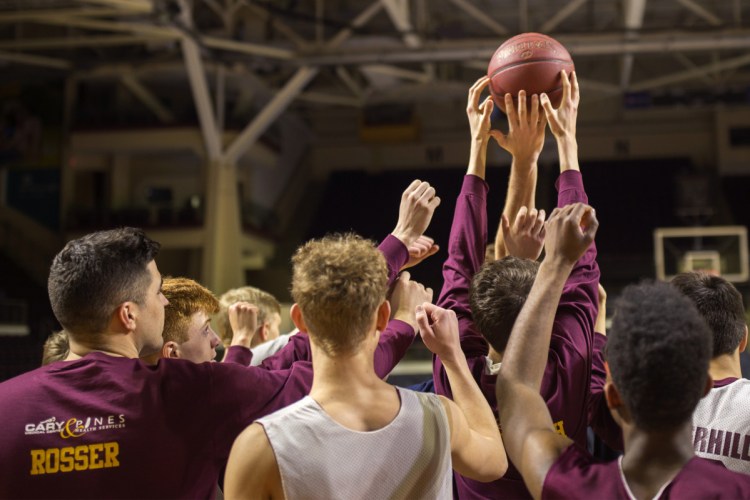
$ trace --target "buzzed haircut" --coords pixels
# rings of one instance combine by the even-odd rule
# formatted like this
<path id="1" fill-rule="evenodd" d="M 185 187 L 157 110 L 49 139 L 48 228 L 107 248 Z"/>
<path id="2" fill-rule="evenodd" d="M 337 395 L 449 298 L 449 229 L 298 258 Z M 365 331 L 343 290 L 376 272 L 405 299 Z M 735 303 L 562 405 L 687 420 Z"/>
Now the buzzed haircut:
<path id="1" fill-rule="evenodd" d="M 262 325 L 274 313 L 281 314 L 281 307 L 279 302 L 272 294 L 251 286 L 244 286 L 227 291 L 219 298 L 220 306 L 220 310 L 217 319 L 217 323 L 220 337 L 226 342 L 231 341 L 233 333 L 228 317 L 228 307 L 238 302 L 248 302 L 258 307 L 258 325 Z"/>
<path id="2" fill-rule="evenodd" d="M 141 229 L 126 227 L 118 229 L 96 232 L 69 242 L 55 257 L 52 263 L 48 280 L 48 292 L 53 311 L 58 321 L 70 335 L 92 335 L 105 331 L 112 315 L 121 304 L 127 301 L 142 304 L 151 279 L 147 266 L 158 254 L 160 245 L 146 236 Z"/>
<path id="3" fill-rule="evenodd" d="M 671 283 L 694 303 L 700 313 L 712 331 L 712 357 L 733 353 L 739 346 L 745 334 L 746 319 L 742 296 L 738 290 L 729 282 L 721 277 L 702 272 L 693 271 L 679 274 L 672 279 Z"/>
<path id="4" fill-rule="evenodd" d="M 308 242 L 298 249 L 292 259 L 293 264 L 292 297 L 300 308 L 311 336 L 326 353 L 333 355 L 355 352 L 373 324 L 374 313 L 385 300 L 387 288 L 387 267 L 385 259 L 372 242 L 354 234 L 337 234 Z"/>
<path id="5" fill-rule="evenodd" d="M 674 287 L 662 282 L 644 282 L 626 287 L 619 298 L 608 336 L 606 355 L 612 379 L 639 428 L 645 431 L 661 431 L 670 429 L 689 421 L 698 402 L 703 395 L 706 386 L 711 348 L 711 332 L 692 302 Z"/>
<path id="6" fill-rule="evenodd" d="M 507 256 L 499 260 L 486 262 L 473 277 L 469 293 L 469 300 L 475 324 L 480 332 L 495 351 L 502 353 L 505 349 L 515 321 L 523 306 L 534 282 L 539 266 L 538 262 L 511 256 Z"/>
<path id="7" fill-rule="evenodd" d="M 205 313 L 209 318 L 219 311 L 219 302 L 212 292 L 193 280 L 185 278 L 175 278 L 170 277 L 163 279 L 162 292 L 169 302 L 165 307 L 164 327 L 162 336 L 165 343 L 171 341 L 182 343 L 188 341 L 188 327 L 192 316 L 199 312 Z"/>

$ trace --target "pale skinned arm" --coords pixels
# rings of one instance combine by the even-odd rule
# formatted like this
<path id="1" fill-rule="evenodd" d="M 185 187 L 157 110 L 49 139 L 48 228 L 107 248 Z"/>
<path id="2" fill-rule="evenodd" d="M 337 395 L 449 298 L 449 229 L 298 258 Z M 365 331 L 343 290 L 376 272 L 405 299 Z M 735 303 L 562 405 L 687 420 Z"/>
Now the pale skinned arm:
<path id="1" fill-rule="evenodd" d="M 273 450 L 261 425 L 256 423 L 248 427 L 238 436 L 233 445 L 227 463 L 224 485 L 224 496 L 227 500 L 234 499 L 279 499 L 284 498 L 279 469 Z"/>
<path id="2" fill-rule="evenodd" d="M 600 284 L 598 285 L 599 301 L 599 308 L 594 331 L 606 336 L 606 300 L 607 296 L 604 287 Z"/>
<path id="3" fill-rule="evenodd" d="M 451 455 L 454 469 L 461 475 L 478 481 L 487 482 L 495 480 L 504 475 L 508 464 L 501 435 L 491 409 L 470 371 L 459 341 L 457 317 L 454 312 L 426 302 L 417 308 L 416 314 L 421 336 L 426 346 L 441 359 L 452 389 L 453 401 L 441 396 L 450 426 Z"/>
<path id="4" fill-rule="evenodd" d="M 440 203 L 440 199 L 436 194 L 435 188 L 425 181 L 415 180 L 403 192 L 400 204 L 397 224 L 391 234 L 402 242 L 410 251 L 410 262 L 413 261 L 412 249 L 427 228 L 437 207 Z M 426 255 L 422 252 L 422 259 L 432 254 Z M 438 249 L 434 249 L 433 253 Z"/>
<path id="5" fill-rule="evenodd" d="M 547 360 L 554 318 L 564 285 L 574 265 L 592 243 L 599 224 L 592 208 L 580 202 L 553 210 L 547 223 L 547 235 L 545 243 L 546 256 L 540 267 L 533 286 L 513 328 L 504 356 L 497 382 L 498 405 L 507 453 L 522 475 L 526 485 L 534 498 L 540 498 L 545 477 L 557 458 L 573 441 L 556 433 L 547 405 L 539 392 Z"/>
<path id="6" fill-rule="evenodd" d="M 228 313 L 229 321 L 233 334 L 230 346 L 242 346 L 250 349 L 253 340 L 258 328 L 257 316 L 258 318 L 258 307 L 247 302 L 237 302 L 228 307 Z"/>
<path id="7" fill-rule="evenodd" d="M 539 214 L 535 208 L 535 193 L 537 181 L 537 162 L 544 144 L 546 117 L 541 111 L 539 96 L 533 94 L 531 100 L 531 110 L 527 109 L 526 94 L 522 89 L 518 97 L 518 111 L 514 105 L 511 94 L 504 95 L 509 127 L 507 136 L 498 130 L 491 131 L 492 136 L 502 148 L 509 152 L 513 157 L 505 205 L 503 211 L 504 216 L 508 221 L 508 229 L 515 229 L 515 219 L 522 207 L 526 207 L 531 221 L 535 221 Z M 525 258 L 538 258 L 538 253 L 533 257 L 527 257 L 528 251 L 523 255 L 514 254 L 518 246 L 514 247 L 511 241 L 509 246 L 506 241 L 511 239 L 515 233 L 510 231 L 503 233 L 502 219 L 495 240 L 495 258 L 499 259 L 511 254 Z M 537 245 L 538 251 L 541 252 L 541 246 Z M 545 218 L 541 215 L 542 223 Z"/>

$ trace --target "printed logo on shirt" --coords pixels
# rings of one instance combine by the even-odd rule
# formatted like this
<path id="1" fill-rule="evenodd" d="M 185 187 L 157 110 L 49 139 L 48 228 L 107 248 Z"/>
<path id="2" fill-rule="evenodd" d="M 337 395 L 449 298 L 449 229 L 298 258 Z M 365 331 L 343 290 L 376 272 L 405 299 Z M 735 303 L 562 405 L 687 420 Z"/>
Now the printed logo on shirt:
<path id="1" fill-rule="evenodd" d="M 750 461 L 750 435 L 746 435 L 734 432 L 700 427 L 694 428 L 694 448 L 696 452 L 727 457 L 745 461 Z"/>
<path id="2" fill-rule="evenodd" d="M 30 470 L 30 475 L 36 475 L 62 473 L 108 468 L 119 467 L 120 463 L 118 458 L 119 452 L 119 442 L 107 442 L 57 448 L 35 449 L 30 450 L 31 465 Z"/>
<path id="3" fill-rule="evenodd" d="M 554 428 L 557 433 L 562 436 L 567 437 L 568 437 L 566 433 L 565 432 L 563 422 L 562 420 L 559 421 L 554 423 Z"/>
<path id="4" fill-rule="evenodd" d="M 112 415 L 93 417 L 84 417 L 80 418 L 74 417 L 59 420 L 54 416 L 35 424 L 31 423 L 25 425 L 25 435 L 52 434 L 57 433 L 64 439 L 76 438 L 91 432 L 115 429 L 120 429 L 125 427 L 125 417 L 122 413 L 118 415 Z"/>

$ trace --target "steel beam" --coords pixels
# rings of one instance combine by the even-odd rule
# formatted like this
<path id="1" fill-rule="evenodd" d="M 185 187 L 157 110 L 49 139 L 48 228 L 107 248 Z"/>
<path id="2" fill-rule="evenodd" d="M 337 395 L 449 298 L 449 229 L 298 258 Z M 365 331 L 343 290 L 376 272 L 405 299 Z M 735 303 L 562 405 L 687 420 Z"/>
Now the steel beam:
<path id="1" fill-rule="evenodd" d="M 563 7 L 551 18 L 544 23 L 540 28 L 540 32 L 545 33 L 551 32 L 561 23 L 569 17 L 589 0 L 571 0 L 568 4 Z"/>
<path id="2" fill-rule="evenodd" d="M 473 19 L 488 28 L 494 33 L 502 36 L 508 34 L 509 30 L 504 26 L 489 16 L 484 12 L 473 4 L 470 0 L 449 0 L 455 5 L 461 9 Z"/>
<path id="3" fill-rule="evenodd" d="M 318 68 L 308 67 L 303 67 L 292 77 L 282 89 L 277 92 L 264 108 L 227 148 L 223 160 L 234 165 L 244 153 L 285 110 L 291 102 L 318 73 Z"/>
<path id="4" fill-rule="evenodd" d="M 684 71 L 644 81 L 631 86 L 630 89 L 634 91 L 640 91 L 647 90 L 702 77 L 705 75 L 730 69 L 736 68 L 750 64 L 750 53 L 739 57 L 705 65 Z"/>
<path id="5" fill-rule="evenodd" d="M 721 19 L 710 11 L 704 7 L 692 0 L 677 0 L 677 2 L 695 14 L 702 18 L 712 26 L 719 26 L 723 24 Z"/>
<path id="6" fill-rule="evenodd" d="M 9 62 L 55 69 L 66 70 L 71 69 L 72 67 L 71 63 L 66 60 L 15 52 L 0 51 L 0 60 Z"/>
<path id="7" fill-rule="evenodd" d="M 173 115 L 169 109 L 161 103 L 157 97 L 147 88 L 132 74 L 126 74 L 120 79 L 124 86 L 137 98 L 164 123 L 173 123 L 175 120 Z"/>

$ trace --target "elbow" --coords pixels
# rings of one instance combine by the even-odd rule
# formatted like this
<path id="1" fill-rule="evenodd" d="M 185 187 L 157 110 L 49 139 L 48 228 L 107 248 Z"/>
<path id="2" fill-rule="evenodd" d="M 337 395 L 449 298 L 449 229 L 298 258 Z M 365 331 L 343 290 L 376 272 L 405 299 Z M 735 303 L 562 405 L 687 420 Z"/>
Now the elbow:
<path id="1" fill-rule="evenodd" d="M 502 459 L 488 461 L 485 467 L 478 471 L 469 478 L 479 482 L 486 483 L 495 481 L 503 477 L 507 471 L 508 463 L 505 453 L 503 453 Z"/>

